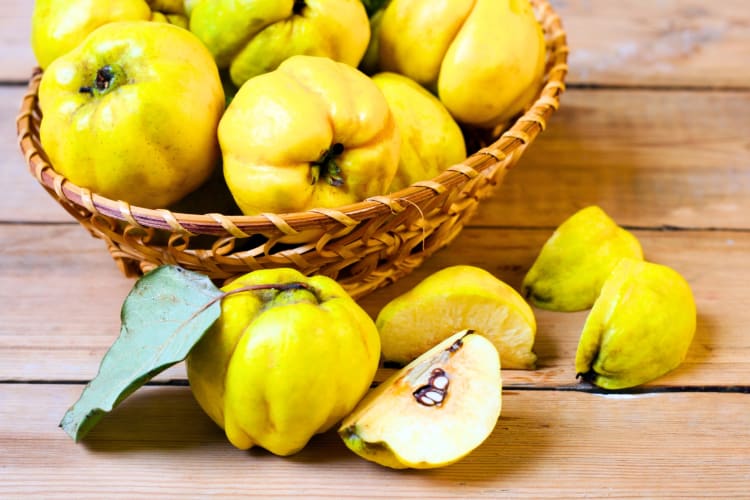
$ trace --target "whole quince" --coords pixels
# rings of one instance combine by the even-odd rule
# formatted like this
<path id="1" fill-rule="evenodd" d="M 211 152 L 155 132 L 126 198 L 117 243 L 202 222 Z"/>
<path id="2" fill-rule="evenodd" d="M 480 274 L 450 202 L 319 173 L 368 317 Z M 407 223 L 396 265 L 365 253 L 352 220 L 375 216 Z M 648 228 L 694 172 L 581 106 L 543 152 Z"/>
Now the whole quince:
<path id="1" fill-rule="evenodd" d="M 466 149 L 461 129 L 450 114 L 438 99 L 421 86 L 409 78 L 395 73 L 383 72 L 373 76 L 372 79 L 383 93 L 395 118 L 401 137 L 400 157 L 398 169 L 388 191 L 393 192 L 407 187 L 415 182 L 433 178 L 450 166 L 460 162 L 466 157 Z"/>
<path id="2" fill-rule="evenodd" d="M 224 174 L 228 186 L 243 213 L 250 215 L 265 212 L 281 213 L 306 210 L 317 207 L 335 207 L 360 201 L 368 197 L 385 193 L 398 168 L 400 139 L 396 123 L 385 98 L 373 81 L 354 67 L 322 57 L 300 55 L 289 58 L 277 70 L 254 77 L 243 84 L 220 121 L 218 132 L 224 163 Z"/>
<path id="3" fill-rule="evenodd" d="M 697 316 L 695 301 L 689 284 L 679 273 L 670 267 L 637 259 L 623 258 L 617 264 L 605 282 L 597 299 L 586 320 L 579 342 L 575 359 L 575 368 L 579 376 L 605 389 L 621 389 L 636 386 L 655 379 L 679 366 L 685 358 L 696 330 Z"/>
<path id="4" fill-rule="evenodd" d="M 73 49 L 90 33 L 99 27 L 110 22 L 124 21 L 148 20 L 171 23 L 187 29 L 187 21 L 182 0 L 113 0 L 104 2 L 91 0 L 35 0 L 31 23 L 31 44 L 39 66 L 44 70 L 57 58 Z"/>
<path id="5" fill-rule="evenodd" d="M 263 0 L 247 1 L 225 0 L 188 0 L 185 5 L 189 15 L 189 29 L 202 40 L 214 56 L 220 69 L 228 68 L 232 81 L 239 86 L 251 77 L 276 69 L 288 57 L 300 54 L 327 57 L 356 67 L 366 51 L 370 36 L 370 26 L 366 10 L 360 0 Z"/>
<path id="6" fill-rule="evenodd" d="M 76 48 L 54 61 L 43 75 L 39 91 L 39 101 L 43 116 L 40 129 L 41 142 L 55 170 L 76 184 L 104 196 L 149 208 L 164 207 L 180 199 L 205 182 L 216 167 L 219 157 L 216 128 L 224 107 L 224 94 L 215 62 L 200 41 L 188 31 L 169 24 L 144 21 L 112 22 L 95 30 Z"/>
<path id="7" fill-rule="evenodd" d="M 540 88 L 546 57 L 546 47 L 543 33 L 528 0 L 463 0 L 448 2 L 437 2 L 430 0 L 392 0 L 384 11 L 379 30 L 379 63 L 381 70 L 400 73 L 435 91 L 448 109 L 459 122 L 481 127 L 492 127 L 507 121 L 529 104 Z"/>
<path id="8" fill-rule="evenodd" d="M 193 349 L 187 359 L 188 377 L 193 394 L 204 411 L 224 430 L 229 441 L 240 450 L 259 445 L 277 455 L 290 455 L 302 449 L 314 434 L 324 432 L 350 413 L 369 388 L 379 363 L 380 347 L 377 331 L 371 318 L 334 280 L 323 276 L 306 277 L 294 269 L 283 269 L 252 271 L 222 289 L 234 293 L 223 298 L 220 317 Z"/>

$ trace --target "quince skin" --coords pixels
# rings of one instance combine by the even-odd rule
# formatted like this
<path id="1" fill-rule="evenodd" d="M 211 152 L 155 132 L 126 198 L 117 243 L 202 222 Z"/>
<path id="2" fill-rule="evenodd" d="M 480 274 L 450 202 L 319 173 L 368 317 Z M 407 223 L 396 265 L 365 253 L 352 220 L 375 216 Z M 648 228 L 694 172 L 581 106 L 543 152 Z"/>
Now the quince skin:
<path id="1" fill-rule="evenodd" d="M 57 58 L 73 49 L 90 33 L 102 25 L 117 21 L 149 20 L 174 24 L 187 29 L 187 18 L 185 14 L 182 0 L 111 0 L 106 2 L 90 0 L 35 0 L 32 16 L 31 44 L 39 66 L 44 70 Z"/>
<path id="2" fill-rule="evenodd" d="M 232 80 L 238 87 L 251 77 L 276 69 L 284 60 L 294 55 L 306 55 L 327 57 L 356 67 L 366 51 L 370 36 L 370 25 L 366 10 L 360 0 L 258 0 L 252 1 L 220 0 L 187 0 L 186 5 L 190 20 L 189 27 L 205 44 L 214 56 L 220 69 L 228 68 Z"/>
<path id="3" fill-rule="evenodd" d="M 379 30 L 379 63 L 381 70 L 404 74 L 437 93 L 442 102 L 458 121 L 475 126 L 490 128 L 508 121 L 530 103 L 540 89 L 546 58 L 546 45 L 542 30 L 528 0 L 458 0 L 450 2 L 436 2 L 432 0 L 392 0 L 384 11 Z"/>
<path id="4" fill-rule="evenodd" d="M 250 215 L 266 212 L 280 213 L 306 210 L 317 207 L 334 207 L 357 202 L 368 197 L 385 193 L 398 169 L 400 138 L 394 117 L 383 94 L 370 78 L 352 66 L 323 57 L 309 56 L 293 56 L 281 64 L 277 70 L 249 79 L 240 89 L 222 117 L 218 131 L 224 162 L 224 173 L 227 184 L 243 213 Z"/>
<path id="5" fill-rule="evenodd" d="M 215 169 L 220 156 L 215 130 L 224 109 L 224 94 L 215 62 L 200 41 L 188 31 L 169 24 L 144 21 L 121 21 L 106 24 L 98 28 L 73 50 L 55 60 L 44 73 L 40 84 L 39 101 L 43 116 L 40 129 L 41 142 L 55 170 L 76 184 L 103 196 L 149 208 L 167 207 L 202 185 Z"/>
<path id="6" fill-rule="evenodd" d="M 250 272 L 224 287 L 223 291 L 236 293 L 222 299 L 221 316 L 193 349 L 187 359 L 188 378 L 195 398 L 207 414 L 225 430 L 227 438 L 236 448 L 245 449 L 258 445 L 278 455 L 290 455 L 302 449 L 311 437 L 332 427 L 351 411 L 369 388 L 379 363 L 379 338 L 372 320 L 336 282 L 324 276 L 306 277 L 292 268 Z M 262 289 L 241 291 L 245 287 Z"/>
<path id="7" fill-rule="evenodd" d="M 466 149 L 461 129 L 450 114 L 436 97 L 408 77 L 394 73 L 382 72 L 371 77 L 383 93 L 395 118 L 401 136 L 400 159 L 396 174 L 387 192 L 394 192 L 407 187 L 416 182 L 433 178 L 449 167 L 462 161 L 466 156 Z"/>

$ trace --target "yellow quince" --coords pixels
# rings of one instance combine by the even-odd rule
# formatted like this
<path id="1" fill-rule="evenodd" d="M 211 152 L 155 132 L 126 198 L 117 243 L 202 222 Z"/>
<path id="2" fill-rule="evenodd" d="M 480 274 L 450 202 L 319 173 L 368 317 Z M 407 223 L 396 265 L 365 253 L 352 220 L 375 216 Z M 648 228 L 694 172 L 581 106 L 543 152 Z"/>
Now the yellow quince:
<path id="1" fill-rule="evenodd" d="M 290 455 L 302 449 L 313 435 L 328 430 L 350 412 L 369 389 L 379 363 L 380 347 L 377 331 L 371 318 L 334 280 L 323 276 L 306 277 L 294 269 L 257 270 L 241 277 L 221 290 L 231 293 L 222 300 L 220 317 L 193 349 L 187 359 L 188 378 L 194 396 L 205 412 L 224 430 L 230 442 L 240 450 L 259 445 L 277 455 Z"/>
<path id="2" fill-rule="evenodd" d="M 104 2 L 91 0 L 35 0 L 31 23 L 31 45 L 39 66 L 44 70 L 56 59 L 74 48 L 90 33 L 102 25 L 117 21 L 149 20 L 174 24 L 187 29 L 187 21 L 182 0 L 113 0 Z"/>
<path id="3" fill-rule="evenodd" d="M 243 213 L 250 215 L 265 212 L 281 213 L 307 210 L 316 207 L 335 207 L 360 201 L 368 197 L 385 193 L 398 169 L 400 138 L 396 124 L 385 97 L 372 80 L 354 67 L 322 57 L 300 55 L 289 58 L 274 71 L 257 76 L 244 83 L 227 109 L 219 124 L 218 133 L 224 161 L 224 174 L 228 186 Z"/>
<path id="4" fill-rule="evenodd" d="M 370 26 L 366 10 L 360 0 L 258 0 L 252 1 L 220 0 L 187 0 L 186 7 L 189 17 L 189 29 L 202 40 L 214 56 L 220 69 L 228 68 L 232 81 L 239 86 L 251 77 L 276 69 L 285 59 L 297 54 L 327 57 L 356 67 L 366 51 L 370 36 Z"/>
<path id="5" fill-rule="evenodd" d="M 575 359 L 576 373 L 585 380 L 606 389 L 620 389 L 632 387 L 653 380 L 679 366 L 685 358 L 696 329 L 696 306 L 690 286 L 680 274 L 667 266 L 624 257 L 615 267 L 605 282 L 601 292 L 587 318 L 581 334 Z"/>
<path id="6" fill-rule="evenodd" d="M 216 131 L 224 106 L 224 94 L 215 61 L 197 38 L 188 31 L 169 24 L 144 21 L 122 21 L 107 24 L 95 30 L 76 48 L 55 60 L 44 73 L 40 84 L 39 101 L 43 116 L 40 129 L 41 143 L 55 170 L 76 184 L 106 197 L 149 208 L 165 207 L 187 195 L 206 181 L 217 167 L 220 156 Z"/>
<path id="7" fill-rule="evenodd" d="M 395 73 L 383 72 L 373 76 L 372 79 L 383 93 L 395 118 L 401 137 L 400 157 L 398 169 L 388 191 L 393 192 L 407 187 L 415 182 L 433 178 L 450 166 L 461 162 L 466 156 L 466 148 L 461 129 L 450 114 L 438 99 L 421 86 L 409 78 Z"/>
<path id="8" fill-rule="evenodd" d="M 437 2 L 430 0 L 392 0 L 385 9 L 380 25 L 378 50 L 380 70 L 400 73 L 435 91 L 448 109 L 459 122 L 481 127 L 492 127 L 505 122 L 524 109 L 540 89 L 546 58 L 546 46 L 542 30 L 528 0 L 460 0 L 449 2 Z"/>

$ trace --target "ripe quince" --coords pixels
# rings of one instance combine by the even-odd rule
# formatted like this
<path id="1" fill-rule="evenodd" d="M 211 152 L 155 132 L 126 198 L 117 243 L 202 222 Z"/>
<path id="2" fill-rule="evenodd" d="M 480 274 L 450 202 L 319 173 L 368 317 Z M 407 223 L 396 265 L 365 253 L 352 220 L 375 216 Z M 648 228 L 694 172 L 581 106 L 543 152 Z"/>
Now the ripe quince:
<path id="1" fill-rule="evenodd" d="M 106 24 L 95 30 L 76 48 L 54 61 L 43 75 L 39 91 L 39 101 L 43 116 L 40 129 L 40 140 L 54 168 L 74 183 L 107 197 L 150 208 L 165 207 L 193 191 L 210 177 L 220 157 L 216 133 L 216 128 L 224 108 L 224 94 L 215 62 L 200 41 L 188 31 L 169 24 L 144 21 L 123 21 Z"/>
<path id="2" fill-rule="evenodd" d="M 432 0 L 392 0 L 384 11 L 379 33 L 379 62 L 381 70 L 403 74 L 436 92 L 447 108 L 459 122 L 481 127 L 493 127 L 507 121 L 529 104 L 540 89 L 546 58 L 546 46 L 543 33 L 528 0 L 462 0 L 450 2 L 436 2 Z"/>
<path id="3" fill-rule="evenodd" d="M 516 290 L 484 269 L 467 265 L 457 265 L 442 269 L 430 275 L 407 292 L 391 300 L 377 315 L 376 322 L 381 338 L 383 360 L 404 364 L 410 362 L 423 352 L 459 330 L 470 329 L 490 339 L 500 354 L 503 367 L 511 369 L 532 369 L 537 359 L 533 351 L 536 332 L 536 320 L 531 308 Z"/>
<path id="4" fill-rule="evenodd" d="M 500 359 L 492 342 L 472 331 L 460 331 L 450 336 L 421 355 L 410 364 L 394 374 L 369 393 L 343 421 L 338 432 L 347 446 L 361 457 L 391 468 L 436 468 L 454 463 L 470 453 L 486 440 L 496 426 L 502 408 L 502 381 Z"/>
<path id="5" fill-rule="evenodd" d="M 288 57 L 299 54 L 327 57 L 356 67 L 366 51 L 370 36 L 370 26 L 366 10 L 360 0 L 260 0 L 239 2 L 235 0 L 187 0 L 186 6 L 189 16 L 189 29 L 202 40 L 214 56 L 220 69 L 228 68 L 232 81 L 239 86 L 251 77 L 276 69 Z"/>
<path id="6" fill-rule="evenodd" d="M 411 79 L 395 73 L 383 72 L 373 76 L 372 79 L 383 93 L 395 118 L 401 137 L 400 157 L 398 169 L 388 191 L 393 192 L 407 187 L 415 182 L 433 178 L 450 166 L 458 163 L 466 158 L 466 148 L 461 129 L 447 110 L 437 98 Z"/>
<path id="7" fill-rule="evenodd" d="M 277 455 L 290 455 L 302 449 L 313 435 L 330 429 L 352 410 L 369 388 L 379 363 L 380 348 L 377 331 L 371 318 L 335 281 L 324 276 L 306 277 L 296 270 L 283 268 L 247 273 L 222 289 L 226 292 L 236 292 L 222 300 L 220 317 L 193 349 L 187 359 L 188 378 L 195 398 L 206 413 L 224 430 L 229 441 L 237 448 L 246 449 L 258 445 Z"/>
<path id="8" fill-rule="evenodd" d="M 536 259 L 524 278 L 522 287 L 523 293 L 531 303 L 540 308 L 558 311 L 576 311 L 590 308 L 597 298 L 604 282 L 621 258 L 628 257 L 643 260 L 643 253 L 641 244 L 633 234 L 621 227 L 599 207 L 593 205 L 578 211 L 563 222 L 545 243 Z"/>
<path id="9" fill-rule="evenodd" d="M 664 265 L 624 257 L 617 264 L 603 285 L 601 292 L 587 318 L 580 338 L 575 360 L 576 372 L 584 379 L 606 389 L 620 389 L 632 387 L 653 380 L 679 366 L 685 358 L 696 329 L 696 306 L 689 284 L 678 272 Z"/>
<path id="10" fill-rule="evenodd" d="M 102 25 L 117 21 L 149 20 L 174 24 L 187 29 L 187 21 L 182 0 L 111 0 L 106 2 L 90 0 L 35 0 L 31 23 L 31 44 L 39 66 L 44 70 L 57 58 L 73 49 L 90 33 Z"/>
<path id="11" fill-rule="evenodd" d="M 322 57 L 300 55 L 289 58 L 274 71 L 254 77 L 243 84 L 220 121 L 218 134 L 223 156 L 225 180 L 239 207 L 248 215 L 266 212 L 280 213 L 306 210 L 317 207 L 335 207 L 360 201 L 368 197 L 385 193 L 398 168 L 400 139 L 395 120 L 384 96 L 372 80 L 354 67 Z"/>

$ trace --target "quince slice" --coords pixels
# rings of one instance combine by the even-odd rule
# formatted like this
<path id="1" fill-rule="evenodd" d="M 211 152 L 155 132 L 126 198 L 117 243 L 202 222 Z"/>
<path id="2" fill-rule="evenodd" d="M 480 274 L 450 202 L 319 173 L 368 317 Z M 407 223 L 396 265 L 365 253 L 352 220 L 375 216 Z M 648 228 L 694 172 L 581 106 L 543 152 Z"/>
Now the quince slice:
<path id="1" fill-rule="evenodd" d="M 430 275 L 409 291 L 393 299 L 377 314 L 376 325 L 381 337 L 383 360 L 405 365 L 442 340 L 459 330 L 470 329 L 488 338 L 499 351 L 503 368 L 514 369 L 534 369 L 536 360 L 533 348 L 536 331 L 536 320 L 531 308 L 516 290 L 484 269 L 467 265 L 457 265 L 442 269 Z"/>
<path id="2" fill-rule="evenodd" d="M 611 273 L 586 320 L 579 342 L 575 362 L 576 371 L 583 379 L 605 389 L 621 389 L 635 386 L 653 380 L 677 367 L 685 358 L 696 329 L 696 307 L 690 287 L 685 279 L 673 269 L 663 265 L 632 259 L 622 259 Z"/>
<path id="3" fill-rule="evenodd" d="M 470 329 L 456 333 L 426 352 L 371 391 L 342 423 L 338 432 L 345 443 L 353 452 L 366 459 L 391 468 L 434 468 L 454 463 L 470 453 L 486 440 L 495 427 L 501 412 L 502 384 L 499 355 L 492 342 Z"/>
<path id="4" fill-rule="evenodd" d="M 598 206 L 590 206 L 578 211 L 561 224 L 543 246 L 540 253 L 525 277 L 522 286 L 522 293 L 536 307 L 556 311 L 578 311 L 590 308 L 596 299 L 606 278 L 621 258 L 627 257 L 643 260 L 643 253 L 640 243 L 634 235 L 621 227 Z"/>

